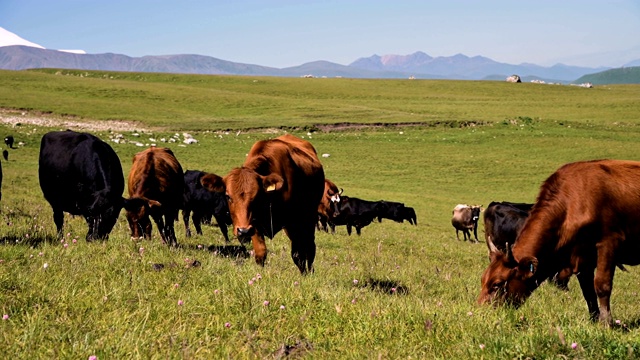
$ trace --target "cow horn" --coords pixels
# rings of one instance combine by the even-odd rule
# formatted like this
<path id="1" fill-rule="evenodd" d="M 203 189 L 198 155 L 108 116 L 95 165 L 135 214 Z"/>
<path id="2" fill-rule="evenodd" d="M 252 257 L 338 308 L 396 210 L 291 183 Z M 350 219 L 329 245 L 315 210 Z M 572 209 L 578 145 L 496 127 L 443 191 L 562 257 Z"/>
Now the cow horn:
<path id="1" fill-rule="evenodd" d="M 341 196 L 344 190 L 343 189 L 343 188 L 340 188 L 339 196 L 340 194 Z"/>
<path id="2" fill-rule="evenodd" d="M 511 248 L 508 242 L 504 245 L 506 245 L 506 249 L 505 250 L 507 258 L 508 259 L 513 259 L 513 255 L 511 249 Z"/>
<path id="3" fill-rule="evenodd" d="M 491 236 L 488 236 L 487 239 L 487 244 L 489 248 L 490 253 L 495 253 L 499 252 L 499 251 L 492 241 Z"/>

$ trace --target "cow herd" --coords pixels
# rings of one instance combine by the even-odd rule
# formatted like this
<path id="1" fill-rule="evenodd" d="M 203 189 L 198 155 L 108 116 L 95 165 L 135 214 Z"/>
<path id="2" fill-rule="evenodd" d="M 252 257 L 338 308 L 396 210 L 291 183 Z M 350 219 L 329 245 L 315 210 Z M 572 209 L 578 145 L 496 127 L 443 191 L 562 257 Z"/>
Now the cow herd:
<path id="1" fill-rule="evenodd" d="M 87 240 L 108 238 L 121 209 L 125 208 L 132 238 L 151 237 L 152 219 L 165 243 L 176 247 L 177 241 L 173 225 L 182 209 L 186 235 L 190 237 L 189 218 L 192 211 L 196 233 L 201 234 L 201 224 L 215 219 L 228 242 L 227 225 L 233 225 L 233 234 L 243 243 L 252 242 L 256 262 L 263 266 L 268 256 L 264 236 L 271 238 L 284 229 L 291 242 L 291 257 L 302 274 L 312 272 L 316 252 L 315 233 L 317 229 L 334 232 L 337 225 L 345 225 L 350 236 L 353 227 L 359 236 L 363 227 L 383 218 L 418 225 L 415 210 L 401 203 L 385 201 L 369 201 L 343 195 L 343 190 L 326 177 L 314 147 L 308 142 L 291 135 L 255 142 L 241 167 L 233 168 L 225 177 L 199 171 L 184 171 L 170 149 L 152 147 L 135 155 L 128 179 L 129 198 L 123 198 L 124 178 L 119 159 L 111 147 L 91 134 L 64 131 L 47 133 L 42 138 L 39 162 L 39 178 L 44 197 L 50 203 L 58 233 L 62 234 L 63 212 L 83 216 L 88 224 Z M 534 204 L 492 202 L 484 211 L 485 238 L 489 252 L 490 264 L 482 275 L 479 303 L 521 305 L 541 283 L 548 279 L 563 288 L 571 276 L 576 274 L 592 319 L 611 325 L 610 299 L 615 269 L 640 264 L 640 162 L 609 160 L 570 163 L 560 168 L 543 183 Z M 477 242 L 477 225 L 482 207 L 459 204 L 453 209 L 452 226 L 470 240 L 472 231 Z"/>

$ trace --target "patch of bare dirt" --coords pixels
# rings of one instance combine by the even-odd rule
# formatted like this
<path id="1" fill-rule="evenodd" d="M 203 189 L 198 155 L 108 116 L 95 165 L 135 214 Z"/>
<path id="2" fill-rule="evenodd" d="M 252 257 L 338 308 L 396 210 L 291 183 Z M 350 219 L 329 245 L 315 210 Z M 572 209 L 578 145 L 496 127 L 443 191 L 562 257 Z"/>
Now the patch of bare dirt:
<path id="1" fill-rule="evenodd" d="M 117 131 L 130 131 L 134 130 L 143 131 L 147 131 L 139 123 L 135 122 L 119 120 L 108 120 L 110 121 L 84 119 L 73 116 L 58 116 L 46 113 L 14 110 L 6 109 L 0 109 L 0 123 L 9 124 L 13 126 L 17 126 L 26 124 L 47 127 L 89 131 L 106 131 L 110 130 Z"/>

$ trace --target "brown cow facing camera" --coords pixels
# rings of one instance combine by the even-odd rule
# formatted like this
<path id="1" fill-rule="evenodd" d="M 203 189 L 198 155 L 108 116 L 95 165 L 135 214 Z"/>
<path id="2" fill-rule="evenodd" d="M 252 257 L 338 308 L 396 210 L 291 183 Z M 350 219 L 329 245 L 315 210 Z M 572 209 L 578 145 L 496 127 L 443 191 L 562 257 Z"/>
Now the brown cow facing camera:
<path id="1" fill-rule="evenodd" d="M 302 273 L 313 271 L 313 264 L 316 252 L 315 237 L 315 229 L 318 218 L 318 206 L 324 191 L 324 171 L 314 148 L 309 142 L 287 134 L 274 139 L 258 141 L 252 147 L 242 167 L 234 168 L 223 178 L 213 174 L 203 175 L 201 182 L 209 191 L 224 191 L 227 197 L 229 209 L 233 224 L 233 232 L 243 244 L 251 238 L 256 262 L 263 266 L 267 257 L 267 252 L 264 236 L 272 238 L 283 228 L 291 241 L 291 257 Z"/>
<path id="2" fill-rule="evenodd" d="M 325 178 L 324 193 L 318 206 L 318 220 L 319 222 L 317 226 L 318 230 L 322 229 L 323 231 L 328 232 L 328 227 L 332 228 L 330 233 L 335 234 L 335 224 L 332 223 L 331 220 L 335 212 L 338 208 L 335 204 L 340 202 L 341 198 L 340 197 L 343 191 L 342 189 L 339 190 L 337 186 L 330 180 Z"/>
<path id="3" fill-rule="evenodd" d="M 513 247 L 504 252 L 493 247 L 490 257 L 492 262 L 482 275 L 482 287 L 478 303 L 505 303 L 520 306 L 542 282 L 564 272 L 574 273 L 577 277 L 592 320 L 598 320 L 607 325 L 611 325 L 610 299 L 616 265 L 624 270 L 623 265 L 640 265 L 640 162 L 612 160 L 599 160 L 572 163 L 564 165 L 548 178 L 542 185 L 536 201 Z"/>
<path id="4" fill-rule="evenodd" d="M 177 241 L 174 229 L 174 223 L 178 218 L 178 211 L 182 207 L 184 183 L 183 169 L 170 149 L 152 147 L 134 155 L 133 164 L 128 179 L 128 185 L 129 199 L 125 200 L 126 215 L 130 228 L 132 238 L 150 238 L 152 230 L 151 217 L 157 226 L 163 242 L 173 246 L 177 246 Z"/>

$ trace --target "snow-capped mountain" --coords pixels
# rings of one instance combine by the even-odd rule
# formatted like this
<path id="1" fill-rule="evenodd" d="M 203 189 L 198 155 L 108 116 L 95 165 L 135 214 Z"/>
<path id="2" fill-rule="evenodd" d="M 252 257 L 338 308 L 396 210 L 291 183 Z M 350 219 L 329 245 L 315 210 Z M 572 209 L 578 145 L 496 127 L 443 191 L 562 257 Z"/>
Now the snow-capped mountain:
<path id="1" fill-rule="evenodd" d="M 15 46 L 15 45 L 32 47 L 36 48 L 45 49 L 45 47 L 27 40 L 1 27 L 0 28 L 0 47 L 9 46 Z M 86 54 L 85 50 L 56 50 L 59 51 L 77 54 Z"/>
<path id="2" fill-rule="evenodd" d="M 38 44 L 29 41 L 24 39 L 17 35 L 1 27 L 0 28 L 0 47 L 7 46 L 19 45 L 32 47 L 44 49 L 44 47 Z"/>

